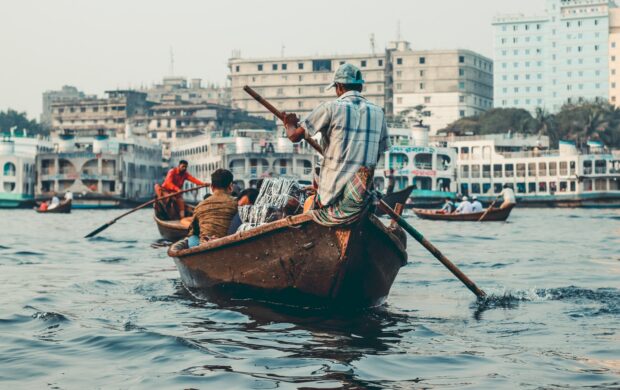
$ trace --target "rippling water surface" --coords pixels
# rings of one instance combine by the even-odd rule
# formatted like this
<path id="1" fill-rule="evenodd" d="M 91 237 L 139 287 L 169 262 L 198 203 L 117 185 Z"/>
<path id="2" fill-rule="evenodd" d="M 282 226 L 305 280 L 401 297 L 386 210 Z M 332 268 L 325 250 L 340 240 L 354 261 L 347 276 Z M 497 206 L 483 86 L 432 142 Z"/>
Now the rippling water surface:
<path id="1" fill-rule="evenodd" d="M 281 307 L 250 301 L 219 302 L 189 295 L 181 284 L 175 267 L 162 248 L 152 247 L 159 237 L 149 211 L 139 212 L 116 223 L 97 238 L 88 240 L 81 237 L 121 212 L 75 210 L 71 215 L 40 215 L 28 210 L 0 212 L 0 388 L 218 388 L 222 389 L 357 388 L 620 388 L 620 210 L 539 210 L 515 209 L 508 223 L 447 223 L 408 219 L 492 297 L 481 303 L 413 239 L 408 241 L 409 264 L 401 270 L 385 307 L 358 313 L 333 313 Z"/>

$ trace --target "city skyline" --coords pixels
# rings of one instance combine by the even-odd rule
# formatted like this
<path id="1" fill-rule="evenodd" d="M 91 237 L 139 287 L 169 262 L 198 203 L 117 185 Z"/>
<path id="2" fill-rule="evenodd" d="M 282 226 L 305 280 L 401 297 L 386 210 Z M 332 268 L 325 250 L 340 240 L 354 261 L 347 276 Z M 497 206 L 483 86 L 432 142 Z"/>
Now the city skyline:
<path id="1" fill-rule="evenodd" d="M 283 1 L 270 2 L 269 8 L 250 2 L 240 2 L 246 12 L 238 14 L 239 4 L 206 4 L 188 0 L 172 8 L 163 1 L 135 1 L 128 5 L 117 1 L 84 4 L 68 0 L 48 2 L 36 1 L 2 3 L 3 14 L 25 15 L 29 18 L 9 18 L 0 28 L 0 40 L 4 49 L 4 59 L 0 76 L 0 110 L 13 109 L 26 112 L 30 118 L 37 118 L 41 112 L 41 94 L 47 90 L 59 89 L 64 85 L 73 85 L 88 94 L 100 94 L 109 89 L 138 87 L 153 84 L 169 73 L 171 47 L 174 54 L 174 75 L 199 78 L 224 85 L 228 73 L 227 62 L 233 50 L 240 50 L 244 57 L 296 55 L 371 53 L 370 35 L 374 33 L 377 53 L 383 51 L 386 43 L 397 38 L 397 25 L 400 25 L 400 38 L 411 41 L 414 49 L 472 49 L 492 58 L 493 49 L 492 18 L 498 14 L 513 13 L 537 14 L 544 9 L 544 2 L 533 0 L 519 2 L 480 0 L 464 3 L 452 1 L 448 13 L 445 4 L 395 1 L 365 13 L 358 3 L 346 1 L 335 4 L 319 1 L 308 7 L 293 6 Z M 358 23 L 350 22 L 339 16 L 354 8 Z M 290 28 L 285 29 L 280 21 L 289 21 Z M 304 24 L 300 15 L 310 22 Z"/>

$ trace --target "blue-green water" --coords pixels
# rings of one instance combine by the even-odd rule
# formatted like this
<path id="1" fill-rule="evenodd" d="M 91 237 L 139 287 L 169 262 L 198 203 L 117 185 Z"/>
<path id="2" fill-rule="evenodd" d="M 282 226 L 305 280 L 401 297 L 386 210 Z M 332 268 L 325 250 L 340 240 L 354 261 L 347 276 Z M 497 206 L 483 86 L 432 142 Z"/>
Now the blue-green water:
<path id="1" fill-rule="evenodd" d="M 0 210 L 0 388 L 59 389 L 110 388 L 290 389 L 297 388 L 454 388 L 460 389 L 620 388 L 620 210 L 532 210 L 516 208 L 507 223 L 449 223 L 408 219 L 493 298 L 481 303 L 417 243 L 409 239 L 409 264 L 400 271 L 385 307 L 358 313 L 329 313 L 271 306 L 251 301 L 212 302 L 189 295 L 182 286 L 173 263 L 162 248 L 151 247 L 159 238 L 149 211 L 140 212 L 118 222 L 95 239 L 85 240 L 82 236 L 121 212 L 78 210 L 69 215 L 40 215 L 28 210 Z"/>

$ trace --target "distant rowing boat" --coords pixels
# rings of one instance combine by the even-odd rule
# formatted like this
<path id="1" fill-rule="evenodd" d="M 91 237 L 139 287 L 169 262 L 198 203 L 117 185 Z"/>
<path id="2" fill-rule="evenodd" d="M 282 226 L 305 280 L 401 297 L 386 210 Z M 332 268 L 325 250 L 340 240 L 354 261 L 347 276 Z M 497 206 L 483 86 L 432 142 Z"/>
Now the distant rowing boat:
<path id="1" fill-rule="evenodd" d="M 36 212 L 39 213 L 70 213 L 71 211 L 72 205 L 72 201 L 73 200 L 69 199 L 68 200 L 64 200 L 58 204 L 58 206 L 44 210 L 40 210 L 39 208 L 35 208 Z"/>
<path id="2" fill-rule="evenodd" d="M 386 298 L 399 269 L 407 263 L 406 240 L 402 229 L 385 227 L 375 215 L 367 215 L 351 226 L 327 227 L 317 224 L 308 213 L 286 218 L 229 236 L 213 240 L 197 247 L 187 248 L 186 241 L 180 241 L 170 247 L 168 255 L 173 257 L 185 286 L 191 290 L 218 292 L 297 305 L 323 306 L 369 307 L 381 304 Z"/>
<path id="3" fill-rule="evenodd" d="M 422 219 L 432 220 L 453 221 L 479 221 L 480 217 L 484 214 L 485 210 L 474 213 L 449 213 L 451 214 L 438 213 L 437 210 L 413 209 L 414 214 Z M 513 209 L 514 205 L 503 208 L 493 208 L 488 212 L 482 222 L 495 221 L 506 221 L 509 216 L 512 209 Z"/>

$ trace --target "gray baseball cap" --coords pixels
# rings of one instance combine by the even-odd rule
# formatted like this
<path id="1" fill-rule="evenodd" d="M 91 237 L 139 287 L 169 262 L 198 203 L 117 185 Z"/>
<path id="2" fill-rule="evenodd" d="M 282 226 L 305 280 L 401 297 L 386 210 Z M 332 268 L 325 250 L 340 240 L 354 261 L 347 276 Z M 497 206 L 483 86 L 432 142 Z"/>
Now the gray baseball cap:
<path id="1" fill-rule="evenodd" d="M 335 86 L 336 83 L 345 84 L 364 84 L 365 81 L 363 80 L 362 73 L 357 67 L 353 65 L 348 63 L 343 63 L 335 72 L 333 81 L 327 88 L 329 89 Z"/>

